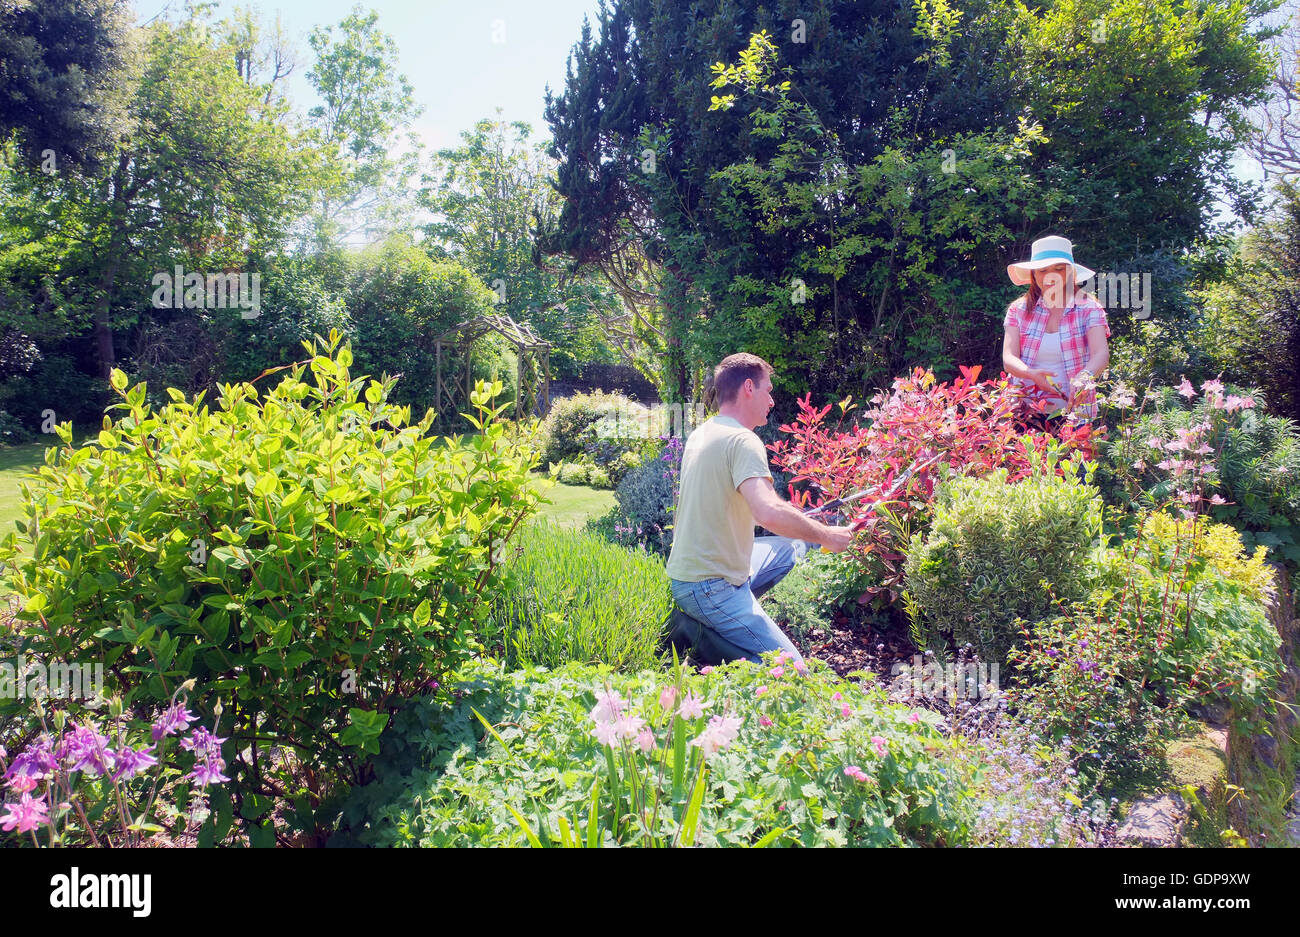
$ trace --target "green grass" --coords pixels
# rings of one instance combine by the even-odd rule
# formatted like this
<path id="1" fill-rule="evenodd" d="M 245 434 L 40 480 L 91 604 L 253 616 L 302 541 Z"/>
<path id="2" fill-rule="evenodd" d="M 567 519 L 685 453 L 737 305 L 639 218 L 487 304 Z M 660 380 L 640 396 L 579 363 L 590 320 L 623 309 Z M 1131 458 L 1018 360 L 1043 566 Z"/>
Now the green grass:
<path id="1" fill-rule="evenodd" d="M 547 519 L 551 524 L 563 528 L 581 528 L 587 520 L 606 514 L 615 504 L 614 491 L 597 489 L 584 486 L 557 484 L 548 486 L 544 476 L 536 476 L 534 484 L 552 504 L 542 504 L 538 516 Z"/>
<path id="2" fill-rule="evenodd" d="M 43 441 L 22 445 L 0 447 L 0 538 L 14 530 L 14 522 L 21 519 L 21 492 L 19 485 L 22 475 L 32 472 L 44 462 L 44 453 L 50 443 Z M 57 445 L 57 437 L 50 437 L 53 441 Z"/>

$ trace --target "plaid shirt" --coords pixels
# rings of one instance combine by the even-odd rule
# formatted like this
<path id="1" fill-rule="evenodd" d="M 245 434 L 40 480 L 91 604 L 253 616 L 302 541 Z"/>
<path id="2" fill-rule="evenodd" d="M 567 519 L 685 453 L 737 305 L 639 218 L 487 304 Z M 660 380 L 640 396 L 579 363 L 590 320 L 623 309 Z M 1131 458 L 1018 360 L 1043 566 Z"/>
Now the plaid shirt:
<path id="1" fill-rule="evenodd" d="M 1093 296 L 1085 294 L 1084 299 L 1071 305 L 1064 310 L 1060 324 L 1061 347 L 1066 373 L 1071 380 L 1085 367 L 1090 356 L 1086 334 L 1089 329 L 1098 325 L 1104 327 L 1107 338 L 1111 335 L 1104 308 Z M 1016 326 L 1020 334 L 1020 358 L 1031 368 L 1038 368 L 1038 355 L 1050 314 L 1041 296 L 1031 315 L 1025 315 L 1025 298 L 1021 297 L 1008 307 L 1004 321 L 1004 328 Z M 1095 391 L 1077 397 L 1075 411 L 1090 418 L 1095 418 L 1098 412 Z M 1032 381 L 1014 377 L 1012 381 L 1028 388 L 1036 387 Z"/>

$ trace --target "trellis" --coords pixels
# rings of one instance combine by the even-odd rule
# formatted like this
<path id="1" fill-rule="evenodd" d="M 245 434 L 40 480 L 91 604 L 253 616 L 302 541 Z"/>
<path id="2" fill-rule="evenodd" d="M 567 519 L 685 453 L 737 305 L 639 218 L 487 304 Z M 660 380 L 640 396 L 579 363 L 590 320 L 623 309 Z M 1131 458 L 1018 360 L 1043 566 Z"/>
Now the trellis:
<path id="1" fill-rule="evenodd" d="M 543 339 L 526 323 L 518 323 L 505 312 L 482 315 L 458 324 L 435 339 L 436 385 L 435 411 L 456 413 L 456 398 L 462 382 L 456 379 L 444 379 L 443 346 L 463 351 L 463 384 L 466 404 L 473 389 L 471 349 L 475 341 L 492 332 L 502 335 L 513 345 L 518 358 L 514 414 L 518 419 L 525 413 L 545 414 L 549 410 L 550 376 L 549 358 L 552 345 Z M 530 359 L 538 364 L 537 373 L 527 366 Z"/>

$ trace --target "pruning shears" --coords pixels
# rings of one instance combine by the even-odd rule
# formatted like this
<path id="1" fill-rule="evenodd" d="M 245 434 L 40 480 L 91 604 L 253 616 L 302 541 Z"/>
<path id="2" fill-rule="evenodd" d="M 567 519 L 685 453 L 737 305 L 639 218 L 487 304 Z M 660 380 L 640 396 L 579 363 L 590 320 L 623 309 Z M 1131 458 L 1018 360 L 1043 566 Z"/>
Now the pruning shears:
<path id="1" fill-rule="evenodd" d="M 942 455 L 941 453 L 933 456 L 923 462 L 918 460 L 901 473 L 896 476 L 885 497 L 867 508 L 868 512 L 874 509 L 875 504 L 886 503 L 904 486 L 912 476 L 938 462 Z M 807 516 L 812 517 L 841 507 L 879 491 L 882 485 L 877 485 L 843 497 L 834 499 L 817 507 L 803 512 Z M 826 548 L 822 547 L 822 552 L 829 552 Z"/>

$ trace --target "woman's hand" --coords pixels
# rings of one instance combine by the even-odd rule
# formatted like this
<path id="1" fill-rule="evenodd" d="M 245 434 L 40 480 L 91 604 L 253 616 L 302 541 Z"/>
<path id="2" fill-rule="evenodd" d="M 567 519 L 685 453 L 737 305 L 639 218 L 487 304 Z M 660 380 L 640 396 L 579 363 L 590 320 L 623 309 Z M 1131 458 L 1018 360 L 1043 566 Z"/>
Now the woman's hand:
<path id="1" fill-rule="evenodd" d="M 1035 368 L 1030 368 L 1026 374 L 1037 386 L 1045 392 L 1060 396 L 1062 395 L 1061 388 L 1055 385 L 1053 372 L 1047 369 Z"/>

